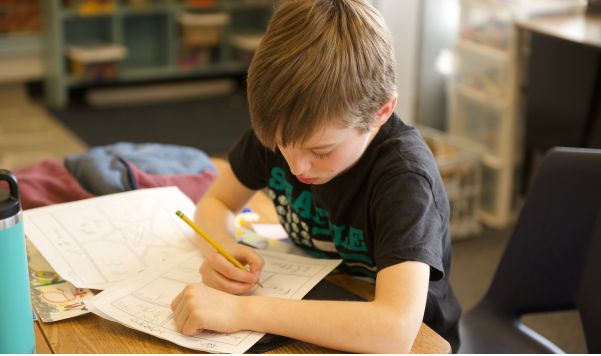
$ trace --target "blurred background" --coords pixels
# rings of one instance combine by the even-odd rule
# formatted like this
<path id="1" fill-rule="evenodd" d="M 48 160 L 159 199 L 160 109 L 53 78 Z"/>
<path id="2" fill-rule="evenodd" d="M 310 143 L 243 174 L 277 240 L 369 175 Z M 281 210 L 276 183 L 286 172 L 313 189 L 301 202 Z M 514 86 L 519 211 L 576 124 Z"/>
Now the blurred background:
<path id="1" fill-rule="evenodd" d="M 453 261 L 452 283 L 465 310 L 473 306 L 486 291 L 528 190 L 528 184 L 543 154 L 552 146 L 601 147 L 601 21 L 598 1 L 566 0 L 372 0 L 373 5 L 381 11 L 394 37 L 397 63 L 398 113 L 404 121 L 418 127 L 437 159 L 452 205 Z M 13 170 L 29 167 L 46 158 L 64 159 L 65 155 L 83 153 L 92 147 L 121 142 L 154 142 L 196 147 L 215 157 L 223 157 L 239 135 L 250 126 L 245 91 L 246 69 L 273 12 L 273 0 L 0 0 L 0 167 Z M 525 322 L 569 352 L 586 352 L 578 315 L 575 311 L 528 316 Z"/>

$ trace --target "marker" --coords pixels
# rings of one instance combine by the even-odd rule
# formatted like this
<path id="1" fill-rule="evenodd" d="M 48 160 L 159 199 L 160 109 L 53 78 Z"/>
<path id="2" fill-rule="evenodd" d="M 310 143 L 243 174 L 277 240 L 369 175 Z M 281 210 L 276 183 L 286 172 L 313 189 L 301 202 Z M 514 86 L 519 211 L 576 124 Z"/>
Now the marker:
<path id="1" fill-rule="evenodd" d="M 250 273 L 250 271 L 245 267 L 236 259 L 232 256 L 215 241 L 202 230 L 191 220 L 185 215 L 181 211 L 177 210 L 176 215 L 189 225 L 192 229 L 202 237 L 212 246 L 223 256 L 229 261 L 237 267 L 242 270 Z M 257 283 L 260 287 L 263 287 L 259 280 Z"/>

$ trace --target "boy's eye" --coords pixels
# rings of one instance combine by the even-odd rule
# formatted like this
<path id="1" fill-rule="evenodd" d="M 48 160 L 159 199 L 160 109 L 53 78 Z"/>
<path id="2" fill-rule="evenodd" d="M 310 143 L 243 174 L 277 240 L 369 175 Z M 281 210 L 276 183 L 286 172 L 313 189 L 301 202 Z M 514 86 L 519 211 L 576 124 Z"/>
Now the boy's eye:
<path id="1" fill-rule="evenodd" d="M 324 153 L 317 152 L 311 151 L 311 152 L 316 158 L 320 159 L 324 159 L 328 157 L 331 153 L 331 151 Z"/>

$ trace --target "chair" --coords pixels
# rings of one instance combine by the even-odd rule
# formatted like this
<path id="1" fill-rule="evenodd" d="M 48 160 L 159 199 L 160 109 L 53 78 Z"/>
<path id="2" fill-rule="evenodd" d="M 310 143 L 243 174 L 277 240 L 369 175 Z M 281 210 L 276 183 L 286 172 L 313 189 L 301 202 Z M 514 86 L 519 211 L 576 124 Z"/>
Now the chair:
<path id="1" fill-rule="evenodd" d="M 583 326 L 588 352 L 597 354 L 601 353 L 601 260 L 601 210 L 598 216 L 596 227 L 593 236 L 581 281 L 577 299 L 577 304 Z"/>
<path id="2" fill-rule="evenodd" d="M 553 148 L 543 159 L 529 191 L 515 227 L 489 289 L 481 301 L 460 320 L 461 353 L 563 353 L 561 349 L 519 321 L 521 316 L 528 313 L 556 311 L 577 308 L 580 282 L 596 222 L 601 205 L 601 150 Z M 591 302 L 591 308 L 600 308 L 595 303 Z M 591 323 L 599 324 L 599 318 Z M 585 317 L 584 326 L 589 321 Z M 588 342 L 589 336 L 584 330 Z"/>

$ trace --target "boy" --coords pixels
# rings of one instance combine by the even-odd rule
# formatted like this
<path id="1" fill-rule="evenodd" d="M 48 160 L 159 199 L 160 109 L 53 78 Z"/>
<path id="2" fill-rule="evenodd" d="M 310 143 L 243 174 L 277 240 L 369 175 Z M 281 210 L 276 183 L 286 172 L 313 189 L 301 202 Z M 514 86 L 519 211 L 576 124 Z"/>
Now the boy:
<path id="1" fill-rule="evenodd" d="M 409 352 L 423 320 L 451 343 L 454 350 L 458 347 L 457 324 L 460 308 L 449 285 L 450 241 L 448 227 L 449 203 L 431 152 L 415 129 L 403 124 L 394 113 L 396 102 L 394 63 L 390 34 L 377 11 L 363 0 L 282 0 L 249 67 L 248 95 L 252 127 L 231 150 L 229 157 L 231 168 L 223 172 L 197 206 L 195 221 L 238 259 L 250 266 L 250 273 L 239 270 L 204 242 L 199 240 L 205 261 L 200 268 L 204 284 L 188 285 L 172 302 L 176 325 L 185 335 L 194 335 L 205 329 L 226 332 L 252 330 L 282 335 L 339 350 L 366 353 L 386 353 Z M 316 256 L 343 258 L 342 268 L 350 273 L 375 278 L 375 300 L 370 302 L 322 301 L 297 301 L 245 295 L 258 281 L 263 261 L 252 249 L 236 244 L 228 232 L 228 223 L 258 189 L 267 188 L 283 225 L 294 242 Z"/>

